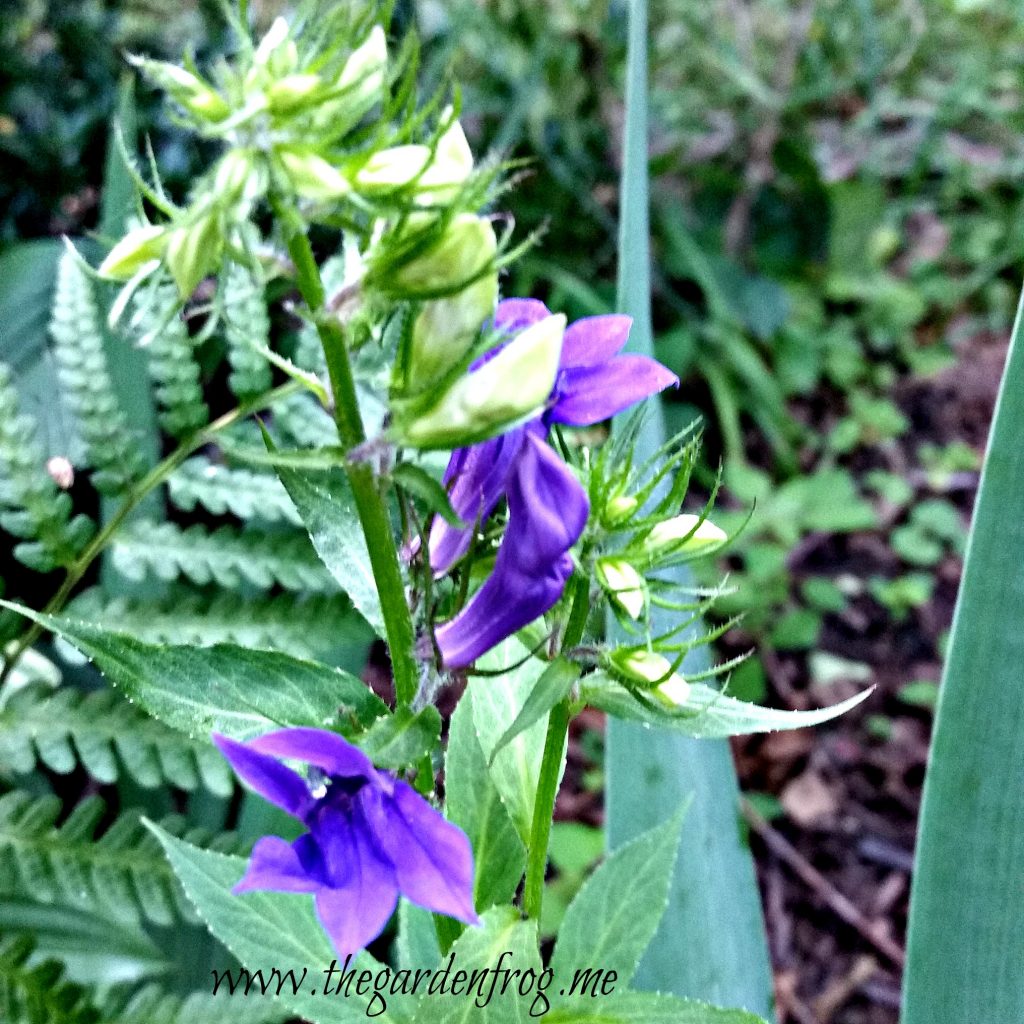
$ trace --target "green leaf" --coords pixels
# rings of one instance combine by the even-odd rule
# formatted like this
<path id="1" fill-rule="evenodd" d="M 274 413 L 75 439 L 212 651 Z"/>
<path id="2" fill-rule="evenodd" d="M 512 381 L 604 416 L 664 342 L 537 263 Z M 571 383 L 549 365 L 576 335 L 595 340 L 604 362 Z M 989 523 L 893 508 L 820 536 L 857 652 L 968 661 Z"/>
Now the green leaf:
<path id="1" fill-rule="evenodd" d="M 662 994 L 627 992 L 597 999 L 580 1000 L 571 1006 L 559 1006 L 543 1018 L 547 1024 L 766 1024 L 762 1018 L 742 1010 L 723 1009 L 699 1002 Z"/>
<path id="2" fill-rule="evenodd" d="M 478 660 L 478 668 L 500 674 L 473 679 L 464 698 L 470 700 L 476 732 L 490 768 L 489 774 L 511 819 L 524 842 L 529 838 L 546 732 L 546 716 L 518 735 L 494 756 L 495 747 L 522 711 L 542 670 L 542 662 L 528 657 L 529 651 L 517 640 L 511 637 Z"/>
<path id="3" fill-rule="evenodd" d="M 691 684 L 688 699 L 674 708 L 663 705 L 655 698 L 644 704 L 632 696 L 627 689 L 599 673 L 595 673 L 596 679 L 588 686 L 586 679 L 581 694 L 588 702 L 616 717 L 663 726 L 693 737 L 704 739 L 717 739 L 754 733 L 794 729 L 817 725 L 837 717 L 857 706 L 871 694 L 873 687 L 830 707 L 807 711 L 777 710 L 735 699 L 705 685 Z"/>
<path id="4" fill-rule="evenodd" d="M 458 704 L 451 718 L 445 764 L 446 813 L 449 819 L 465 831 L 472 845 L 475 865 L 474 902 L 477 909 L 511 901 L 523 876 L 526 859 L 525 848 L 491 778 L 474 723 L 471 701 L 463 698 Z"/>
<path id="5" fill-rule="evenodd" d="M 468 972 L 501 966 L 513 971 L 533 971 L 535 978 L 542 970 L 537 944 L 536 922 L 522 920 L 517 910 L 511 907 L 497 907 L 482 914 L 481 926 L 467 929 L 452 947 L 454 968 Z M 541 1015 L 535 1012 L 531 1016 L 531 1006 L 543 1010 L 545 997 L 533 991 L 524 996 L 519 995 L 514 981 L 502 995 L 500 981 L 493 996 L 483 1007 L 475 1005 L 486 1000 L 465 994 L 457 996 L 427 996 L 422 999 L 414 1019 L 414 1024 L 526 1024 Z"/>
<path id="6" fill-rule="evenodd" d="M 392 479 L 407 491 L 425 503 L 428 512 L 440 515 L 446 522 L 455 527 L 460 527 L 465 525 L 454 510 L 447 492 L 441 483 L 420 466 L 406 462 L 396 466 L 392 472 Z"/>
<path id="7" fill-rule="evenodd" d="M 5 1020 L 13 1024 L 95 1024 L 97 1016 L 85 989 L 64 979 L 61 965 L 52 961 L 38 963 L 31 957 L 35 947 L 30 937 L 17 936 L 0 942 L 0 1006 L 3 1010 Z"/>
<path id="8" fill-rule="evenodd" d="M 343 473 L 339 470 L 313 476 L 278 464 L 275 469 L 296 507 L 322 561 L 357 609 L 382 639 L 387 636 L 369 555 L 352 494 Z"/>
<path id="9" fill-rule="evenodd" d="M 231 999 L 205 991 L 194 992 L 183 998 L 169 994 L 157 985 L 150 985 L 128 994 L 116 993 L 104 1007 L 103 1024 L 235 1024 L 237 1008 Z M 263 1000 L 245 999 L 244 1024 L 283 1024 L 293 1016 L 277 1004 L 275 999 L 269 997 Z"/>
<path id="10" fill-rule="evenodd" d="M 548 715 L 551 709 L 569 693 L 580 674 L 580 666 L 564 658 L 558 658 L 545 669 L 530 692 L 522 708 L 509 728 L 501 735 L 490 754 L 489 764 L 493 765 L 495 756 L 517 736 Z"/>
<path id="11" fill-rule="evenodd" d="M 378 718 L 366 733 L 359 737 L 358 744 L 378 767 L 398 771 L 414 766 L 423 756 L 432 754 L 440 743 L 441 717 L 435 706 L 429 705 L 417 713 L 404 706 L 397 709 L 395 713 Z"/>
<path id="12" fill-rule="evenodd" d="M 617 849 L 589 878 L 569 906 L 562 923 L 551 963 L 557 978 L 566 979 L 576 970 L 598 967 L 605 971 L 616 971 L 618 985 L 628 985 L 646 948 L 654 935 L 665 909 L 679 844 L 680 830 L 685 811 L 684 807 L 666 822 Z"/>
<path id="13" fill-rule="evenodd" d="M 962 1024 L 967 1021 L 1013 1024 L 1024 1017 L 1024 985 L 1019 965 L 1024 964 L 1024 786 L 1024 678 L 1021 671 L 1021 625 L 1024 615 L 1021 567 L 1024 562 L 1024 520 L 1018 512 L 1024 488 L 1024 326 L 1024 301 L 1022 297 L 1007 360 L 976 506 L 938 706 L 925 788 L 912 889 L 903 1024 Z"/>
<path id="14" fill-rule="evenodd" d="M 400 969 L 414 970 L 437 967 L 441 957 L 433 914 L 401 897 L 398 910 L 398 932 L 396 940 L 398 965 Z"/>
<path id="15" fill-rule="evenodd" d="M 83 622 L 47 616 L 4 602 L 0 602 L 62 636 L 93 661 L 109 680 L 153 716 L 190 735 L 208 736 L 214 730 L 240 740 L 282 726 L 308 725 L 321 727 L 351 719 L 366 726 L 387 709 L 364 683 L 345 672 L 278 653 L 221 645 L 208 648 L 151 645 Z"/>
<path id="16" fill-rule="evenodd" d="M 731 755 L 726 743 L 698 741 L 639 724 L 610 721 L 607 728 L 606 803 L 608 842 L 612 849 L 665 820 L 691 793 L 694 798 L 665 917 L 638 973 L 637 985 L 730 1005 L 743 1005 L 769 1016 L 772 1004 L 772 984 L 758 891 L 752 861 L 740 835 L 737 781 Z M 648 208 L 647 67 L 647 0 L 630 0 L 625 105 L 626 110 L 618 260 L 618 310 L 633 317 L 628 351 L 653 356 Z M 665 440 L 664 421 L 656 403 L 651 403 L 639 438 L 637 458 L 653 454 Z M 673 627 L 672 616 L 658 616 L 655 629 Z M 700 654 L 683 670 L 708 667 Z M 685 583 L 689 577 L 683 568 L 675 579 Z"/>
<path id="17" fill-rule="evenodd" d="M 152 823 L 146 823 L 161 844 L 185 892 L 213 933 L 250 972 L 262 971 L 268 981 L 274 971 L 293 969 L 298 980 L 304 967 L 309 972 L 294 992 L 292 984 L 286 982 L 275 999 L 294 1014 L 316 1024 L 362 1024 L 367 1018 L 367 999 L 354 995 L 312 996 L 312 989 L 321 989 L 324 971 L 338 959 L 316 917 L 309 895 L 256 892 L 234 895 L 230 892 L 245 872 L 246 859 L 203 850 L 178 839 Z M 408 997 L 387 994 L 387 1010 L 374 1018 L 385 1024 L 405 1024 L 412 1014 Z M 357 970 L 378 966 L 371 956 L 363 952 L 349 965 Z"/>

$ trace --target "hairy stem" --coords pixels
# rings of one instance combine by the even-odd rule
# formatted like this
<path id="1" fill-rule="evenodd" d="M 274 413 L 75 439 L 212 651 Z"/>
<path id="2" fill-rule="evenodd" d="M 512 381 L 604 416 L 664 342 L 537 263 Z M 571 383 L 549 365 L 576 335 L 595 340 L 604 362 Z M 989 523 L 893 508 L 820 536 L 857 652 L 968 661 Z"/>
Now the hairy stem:
<path id="1" fill-rule="evenodd" d="M 566 698 L 552 708 L 549 716 L 532 819 L 523 900 L 523 907 L 528 916 L 539 921 L 543 902 L 543 893 L 549 841 L 555 801 L 558 790 L 563 756 L 571 713 L 571 700 Z M 589 582 L 584 574 L 575 574 L 570 584 L 572 591 L 572 605 L 562 645 L 563 651 L 578 646 L 582 639 L 589 610 Z"/>
<path id="2" fill-rule="evenodd" d="M 363 462 L 346 462 L 345 467 L 367 545 L 371 565 L 377 586 L 391 658 L 397 706 L 410 705 L 415 698 L 418 686 L 418 669 L 414 653 L 414 629 L 407 601 L 394 535 L 384 501 L 370 466 Z M 366 440 L 344 331 L 337 319 L 330 316 L 325 303 L 325 290 L 304 227 L 295 210 L 277 203 L 275 209 L 284 230 L 289 251 L 296 268 L 299 291 L 314 317 L 326 360 L 332 393 L 336 426 L 343 445 L 349 451 Z"/>
<path id="3" fill-rule="evenodd" d="M 181 445 L 150 470 L 129 492 L 122 503 L 69 567 L 66 576 L 58 590 L 43 609 L 44 614 L 54 615 L 60 611 L 95 559 L 104 550 L 118 530 L 148 494 L 159 486 L 193 453 L 217 434 L 248 416 L 265 408 L 277 400 L 298 391 L 302 385 L 296 382 L 288 382 L 236 407 L 184 440 Z M 0 687 L 6 681 L 17 662 L 27 649 L 36 642 L 44 631 L 42 626 L 34 623 L 18 641 L 5 660 L 0 676 Z"/>

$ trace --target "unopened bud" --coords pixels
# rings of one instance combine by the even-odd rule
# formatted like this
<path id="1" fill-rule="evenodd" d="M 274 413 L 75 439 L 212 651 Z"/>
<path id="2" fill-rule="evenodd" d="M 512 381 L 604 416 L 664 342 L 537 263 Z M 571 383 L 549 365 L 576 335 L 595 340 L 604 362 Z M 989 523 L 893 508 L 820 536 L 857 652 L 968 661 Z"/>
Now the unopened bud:
<path id="1" fill-rule="evenodd" d="M 171 229 L 168 233 L 166 263 L 177 285 L 180 296 L 184 299 L 189 297 L 203 278 L 215 268 L 219 259 L 223 241 L 220 225 L 215 215 L 207 215 L 193 223 Z"/>
<path id="2" fill-rule="evenodd" d="M 340 74 L 337 84 L 338 89 L 344 90 L 336 116 L 347 125 L 355 124 L 381 97 L 384 85 L 387 57 L 387 45 L 384 31 L 379 25 L 375 25 L 364 42 L 348 58 Z"/>
<path id="3" fill-rule="evenodd" d="M 296 44 L 289 36 L 289 26 L 284 17 L 278 16 L 262 39 L 253 54 L 254 67 L 265 68 L 274 78 L 281 78 L 295 71 L 298 64 L 298 56 Z"/>
<path id="4" fill-rule="evenodd" d="M 478 369 L 458 379 L 433 408 L 399 429 L 399 440 L 412 446 L 423 448 L 453 448 L 490 437 L 509 424 L 539 413 L 550 396 L 556 378 L 566 320 L 564 314 L 550 315 L 527 328 Z"/>
<path id="5" fill-rule="evenodd" d="M 638 619 L 643 612 L 646 601 L 646 584 L 640 573 L 625 559 L 613 556 L 598 559 L 595 567 L 598 581 L 614 603 L 633 619 Z"/>
<path id="6" fill-rule="evenodd" d="M 164 228 L 154 225 L 143 225 L 129 231 L 110 251 L 97 270 L 99 275 L 110 280 L 127 281 L 147 263 L 161 258 L 167 244 L 167 233 Z"/>
<path id="7" fill-rule="evenodd" d="M 261 156 L 257 151 L 245 149 L 231 149 L 221 158 L 214 173 L 214 190 L 218 198 L 231 202 L 243 199 L 253 199 L 259 197 L 267 190 L 267 172 Z"/>
<path id="8" fill-rule="evenodd" d="M 393 284 L 405 292 L 426 297 L 458 288 L 481 271 L 494 259 L 497 251 L 497 240 L 490 222 L 473 214 L 464 213 L 455 217 L 445 230 L 440 239 L 425 252 L 399 268 L 392 277 Z"/>
<path id="9" fill-rule="evenodd" d="M 614 670 L 631 681 L 653 685 L 653 694 L 665 703 L 671 705 L 679 705 L 685 703 L 690 693 L 690 685 L 680 674 L 673 672 L 672 663 L 664 656 L 652 651 L 637 649 L 620 648 L 609 655 L 609 660 Z"/>
<path id="10" fill-rule="evenodd" d="M 340 171 L 325 159 L 311 150 L 297 147 L 279 147 L 276 152 L 282 166 L 298 196 L 316 201 L 327 201 L 341 198 L 351 190 L 349 182 Z"/>
<path id="11" fill-rule="evenodd" d="M 318 93 L 322 91 L 323 83 L 318 75 L 310 73 L 294 73 L 272 83 L 267 90 L 267 98 L 270 111 L 275 114 L 293 113 L 316 99 Z"/>
<path id="12" fill-rule="evenodd" d="M 185 68 L 171 63 L 140 58 L 131 59 L 154 84 L 163 89 L 177 102 L 196 117 L 213 122 L 221 121 L 229 115 L 230 107 L 224 98 L 210 85 L 198 76 Z"/>
<path id="13" fill-rule="evenodd" d="M 691 691 L 690 685 L 681 675 L 675 674 L 665 682 L 655 688 L 654 693 L 662 702 L 672 706 L 677 706 L 685 704 L 689 698 Z"/>
<path id="14" fill-rule="evenodd" d="M 53 456 L 46 462 L 46 468 L 49 475 L 61 490 L 69 490 L 74 482 L 74 467 L 68 458 L 64 456 Z"/>
<path id="15" fill-rule="evenodd" d="M 628 495 L 618 495 L 608 500 L 604 508 L 603 517 L 604 525 L 611 527 L 619 525 L 629 519 L 637 509 L 639 503 L 636 497 Z"/>
<path id="16" fill-rule="evenodd" d="M 698 515 L 682 514 L 654 526 L 642 541 L 642 550 L 650 562 L 680 554 L 695 555 L 708 552 L 719 547 L 728 540 L 727 534 L 708 519 L 701 521 Z"/>
<path id="17" fill-rule="evenodd" d="M 497 273 L 489 273 L 453 296 L 426 302 L 418 314 L 413 325 L 410 358 L 410 383 L 416 391 L 442 375 L 464 357 L 474 342 L 483 324 L 494 312 L 498 290 Z"/>

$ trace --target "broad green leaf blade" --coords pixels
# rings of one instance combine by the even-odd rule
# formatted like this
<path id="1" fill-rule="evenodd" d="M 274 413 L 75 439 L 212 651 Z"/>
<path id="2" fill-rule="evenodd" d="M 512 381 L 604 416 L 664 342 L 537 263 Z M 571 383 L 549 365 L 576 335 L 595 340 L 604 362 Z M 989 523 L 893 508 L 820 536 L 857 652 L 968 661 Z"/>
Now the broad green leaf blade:
<path id="1" fill-rule="evenodd" d="M 973 1020 L 989 1024 L 1017 1024 L 1024 1019 L 1024 753 L 1024 652 L 1021 629 L 1024 618 L 1024 519 L 1020 511 L 1024 485 L 1024 297 L 1013 332 L 974 516 L 938 707 L 925 787 L 912 890 L 903 1024 L 961 1024 Z"/>
<path id="2" fill-rule="evenodd" d="M 398 932 L 396 940 L 397 957 L 399 969 L 411 970 L 433 968 L 440 962 L 441 955 L 433 917 L 430 912 L 402 898 L 399 903 L 398 916 Z"/>
<path id="3" fill-rule="evenodd" d="M 634 723 L 608 721 L 606 751 L 606 799 L 608 842 L 612 849 L 665 820 L 688 796 L 693 796 L 668 909 L 635 980 L 641 986 L 726 1005 L 741 1005 L 767 1016 L 771 1013 L 772 983 L 760 903 L 751 857 L 739 829 L 739 792 L 729 748 L 724 741 L 698 741 Z M 628 350 L 653 355 L 650 296 L 647 148 L 647 0 L 630 0 L 624 159 L 618 263 L 618 309 L 634 318 Z M 661 414 L 647 416 L 637 452 L 642 457 L 655 451 L 666 437 Z"/>
<path id="4" fill-rule="evenodd" d="M 718 739 L 754 733 L 794 729 L 817 725 L 837 717 L 857 706 L 871 694 L 871 688 L 831 707 L 806 711 L 791 711 L 768 708 L 727 696 L 706 685 L 692 683 L 687 700 L 674 708 L 659 705 L 654 698 L 647 706 L 634 698 L 627 689 L 600 673 L 585 678 L 580 697 L 616 718 L 662 726 L 691 737 L 702 739 Z"/>
<path id="5" fill-rule="evenodd" d="M 359 740 L 359 745 L 371 758 L 377 766 L 397 771 L 405 769 L 415 764 L 423 757 L 432 753 L 439 746 L 441 726 L 441 716 L 433 705 L 429 705 L 416 714 L 405 707 L 399 707 L 394 714 L 380 717 Z"/>
<path id="6" fill-rule="evenodd" d="M 465 831 L 472 845 L 475 865 L 474 902 L 478 910 L 511 901 L 523 876 L 526 859 L 525 848 L 490 776 L 486 760 L 475 727 L 470 699 L 462 699 L 451 717 L 445 765 L 446 812 L 449 819 Z"/>
<path id="7" fill-rule="evenodd" d="M 281 654 L 221 644 L 209 648 L 150 644 L 80 621 L 43 615 L 5 601 L 2 605 L 54 631 L 91 659 L 115 687 L 154 717 L 190 735 L 207 735 L 214 730 L 239 740 L 283 726 L 323 726 L 353 718 L 365 726 L 387 711 L 385 706 L 364 683 L 346 672 Z"/>
<path id="8" fill-rule="evenodd" d="M 616 972 L 618 985 L 625 987 L 633 977 L 641 957 L 651 940 L 665 911 L 679 843 L 680 829 L 685 811 L 684 807 L 667 821 L 616 850 L 587 880 L 568 908 L 560 928 L 551 966 L 563 985 L 576 971 L 595 968 Z"/>
<path id="9" fill-rule="evenodd" d="M 711 1005 L 663 994 L 629 992 L 591 1000 L 584 1000 L 571 1007 L 558 1007 L 544 1018 L 546 1024 L 766 1024 L 762 1018 L 742 1010 L 722 1009 Z"/>
<path id="10" fill-rule="evenodd" d="M 542 970 L 537 944 L 536 922 L 522 920 L 517 910 L 511 907 L 497 907 L 483 914 L 481 926 L 467 929 L 453 946 L 451 953 L 453 969 L 469 972 L 497 968 L 523 972 L 532 971 L 535 979 Z M 460 995 L 426 995 L 421 1001 L 413 1024 L 526 1024 L 539 1018 L 547 1000 L 546 995 L 535 990 L 520 996 L 515 981 L 501 994 L 501 976 L 498 977 L 494 993 L 487 999 L 492 980 L 484 975 L 482 995 L 464 992 Z"/>
<path id="11" fill-rule="evenodd" d="M 324 995 L 325 971 L 336 961 L 336 973 L 342 966 L 315 916 L 312 899 L 309 895 L 256 892 L 233 895 L 231 890 L 245 872 L 246 859 L 200 849 L 172 836 L 152 823 L 146 823 L 159 840 L 185 892 L 212 932 L 250 972 L 262 971 L 266 981 L 286 975 L 279 991 L 276 979 L 265 997 L 250 994 L 249 999 L 274 999 L 300 1017 L 316 1024 L 354 1024 L 367 1020 L 368 998 L 350 994 Z M 374 1019 L 391 1024 L 405 1024 L 411 1017 L 411 1000 L 400 993 L 393 996 L 388 992 L 386 1009 Z M 379 968 L 379 964 L 363 952 L 349 965 L 357 970 Z M 217 969 L 222 971 L 233 966 L 226 960 Z M 332 985 L 338 984 L 338 972 L 330 980 Z M 288 970 L 296 972 L 288 979 Z"/>
<path id="12" fill-rule="evenodd" d="M 507 730 L 500 736 L 490 755 L 490 763 L 493 764 L 495 756 L 515 738 L 547 715 L 568 694 L 581 673 L 578 665 L 563 658 L 558 658 L 545 669 L 531 690 L 521 710 Z"/>
<path id="13" fill-rule="evenodd" d="M 469 700 L 477 735 L 490 767 L 490 776 L 512 821 L 525 843 L 529 837 L 546 732 L 547 715 L 519 734 L 492 758 L 492 754 L 499 740 L 520 714 L 542 670 L 542 662 L 528 657 L 529 651 L 513 637 L 494 648 L 479 660 L 477 667 L 501 674 L 473 679 L 464 698 Z"/>
<path id="14" fill-rule="evenodd" d="M 275 465 L 276 470 L 298 511 L 320 558 L 357 609 L 380 637 L 386 638 L 386 631 L 368 551 L 351 490 L 342 472 L 338 470 L 312 475 L 281 465 Z"/>

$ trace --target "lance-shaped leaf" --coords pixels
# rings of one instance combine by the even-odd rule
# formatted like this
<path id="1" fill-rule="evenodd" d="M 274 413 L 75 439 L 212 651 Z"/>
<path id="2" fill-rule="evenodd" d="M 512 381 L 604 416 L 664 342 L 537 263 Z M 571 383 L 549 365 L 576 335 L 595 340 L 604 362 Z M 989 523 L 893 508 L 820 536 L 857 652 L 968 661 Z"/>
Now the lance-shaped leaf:
<path id="1" fill-rule="evenodd" d="M 1024 301 L 1018 311 L 979 492 L 940 695 L 926 781 L 911 900 L 904 1024 L 1013 1024 L 1024 1019 L 1024 776 L 1024 685 L 1022 629 L 1024 618 L 1024 521 L 1020 509 L 1024 486 Z"/>
<path id="2" fill-rule="evenodd" d="M 154 717 L 190 735 L 205 735 L 215 731 L 240 740 L 283 726 L 320 726 L 351 721 L 368 726 L 388 709 L 357 677 L 318 663 L 299 660 L 277 652 L 255 650 L 224 644 L 207 648 L 150 644 L 80 621 L 44 615 L 4 601 L 0 603 L 55 632 L 92 660 L 114 686 Z"/>
<path id="3" fill-rule="evenodd" d="M 570 1006 L 558 1007 L 544 1018 L 546 1024 L 765 1024 L 763 1018 L 743 1010 L 724 1009 L 700 1002 L 663 994 L 629 992 L 595 999 L 586 998 Z"/>
<path id="4" fill-rule="evenodd" d="M 703 739 L 717 739 L 754 733 L 802 728 L 823 723 L 839 716 L 855 707 L 870 695 L 870 689 L 827 708 L 804 711 L 780 710 L 765 707 L 731 697 L 703 684 L 691 684 L 685 702 L 670 706 L 663 704 L 654 694 L 646 695 L 643 700 L 633 696 L 627 689 L 601 672 L 586 677 L 581 688 L 581 696 L 594 706 L 617 718 L 662 726 L 691 737 Z"/>

